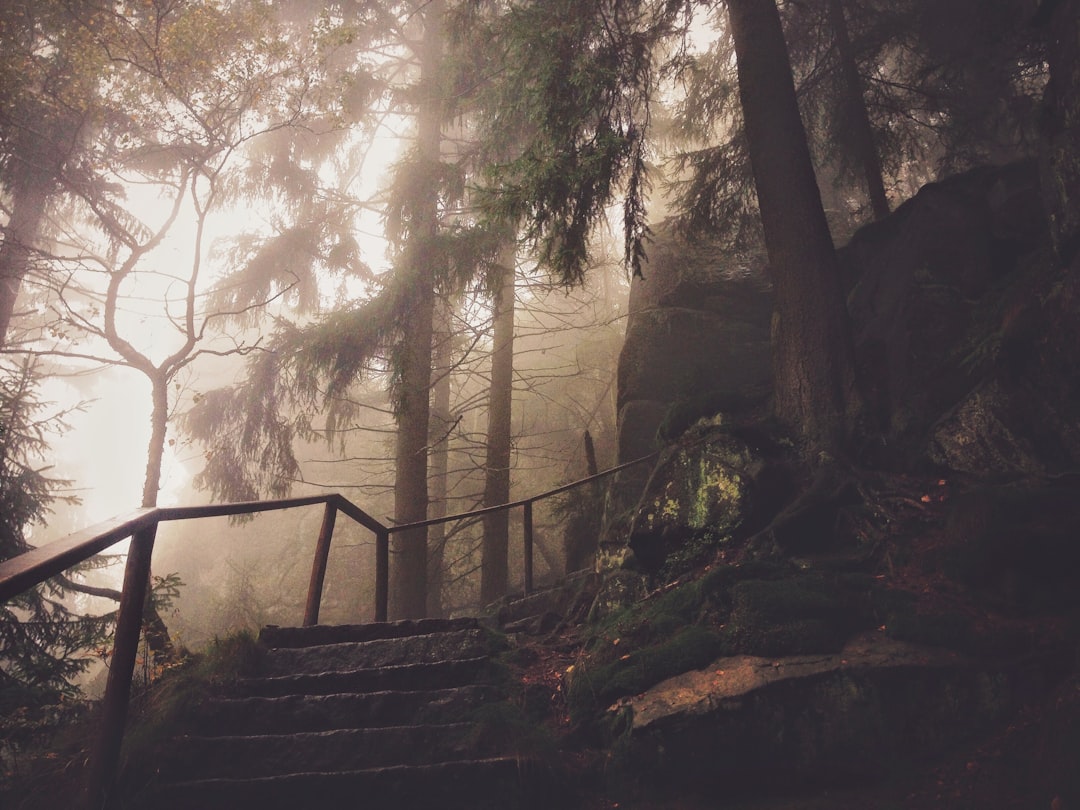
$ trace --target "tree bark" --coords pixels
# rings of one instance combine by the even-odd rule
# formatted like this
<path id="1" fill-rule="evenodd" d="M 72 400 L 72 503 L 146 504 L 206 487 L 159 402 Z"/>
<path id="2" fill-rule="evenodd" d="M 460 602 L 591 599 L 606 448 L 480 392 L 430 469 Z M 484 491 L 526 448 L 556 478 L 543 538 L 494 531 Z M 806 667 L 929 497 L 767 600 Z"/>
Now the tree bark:
<path id="1" fill-rule="evenodd" d="M 865 100 L 863 83 L 859 73 L 846 19 L 842 0 L 829 0 L 829 15 L 839 56 L 844 97 L 843 101 L 847 114 L 845 118 L 852 128 L 850 137 L 864 180 L 874 219 L 879 220 L 889 216 L 890 208 L 883 180 L 883 170 Z"/>
<path id="2" fill-rule="evenodd" d="M 452 355 L 450 318 L 452 305 L 446 299 L 440 299 L 437 305 L 434 357 L 434 380 L 432 388 L 432 407 L 429 435 L 430 456 L 429 487 L 429 518 L 437 518 L 447 515 L 449 452 L 449 434 L 453 426 L 453 420 L 450 412 Z M 427 591 L 427 616 L 442 617 L 444 612 L 442 597 L 446 534 L 446 524 L 440 523 L 428 528 Z"/>
<path id="3" fill-rule="evenodd" d="M 145 508 L 157 507 L 162 471 L 164 450 L 166 441 L 169 409 L 168 396 L 168 378 L 163 372 L 151 377 L 152 389 L 151 435 L 147 452 L 147 464 L 141 505 Z M 151 574 L 148 578 L 143 620 L 147 646 L 156 657 L 165 661 L 172 660 L 176 653 L 168 628 L 153 601 L 153 579 Z"/>
<path id="4" fill-rule="evenodd" d="M 406 268 L 413 298 L 404 322 L 405 340 L 399 351 L 395 496 L 395 521 L 400 524 L 425 520 L 428 507 L 427 463 L 434 307 L 433 265 L 438 224 L 438 189 L 434 170 L 440 159 L 442 113 L 438 85 L 442 59 L 444 0 L 430 0 L 424 11 L 424 34 L 420 49 L 421 72 L 420 79 L 421 92 L 417 128 L 417 152 L 428 180 L 420 198 L 416 200 L 406 251 Z M 397 532 L 392 536 L 390 576 L 389 613 L 393 619 L 413 619 L 425 616 L 427 585 L 427 529 Z"/>
<path id="5" fill-rule="evenodd" d="M 510 478 L 513 357 L 515 306 L 515 245 L 511 239 L 500 257 L 501 284 L 493 302 L 494 327 L 489 406 L 489 416 L 485 468 L 485 485 L 483 505 L 487 507 L 508 503 L 510 496 Z M 509 512 L 502 510 L 484 516 L 481 575 L 481 603 L 486 604 L 505 596 L 508 586 Z"/>
<path id="6" fill-rule="evenodd" d="M 3 240 L 0 244 L 0 346 L 5 345 L 10 324 L 22 283 L 29 269 L 31 256 L 43 222 L 50 192 L 51 181 L 43 177 L 36 181 L 29 179 L 16 185 L 12 192 L 10 220 L 4 229 Z"/>
<path id="7" fill-rule="evenodd" d="M 1057 253 L 1063 267 L 1072 266 L 1080 254 L 1080 122 L 1080 0 L 1043 0 L 1038 17 L 1047 31 L 1047 56 L 1050 78 L 1046 88 L 1043 106 L 1043 195 L 1051 224 L 1051 233 Z"/>
<path id="8" fill-rule="evenodd" d="M 740 96 L 775 297 L 772 335 L 776 415 L 816 448 L 830 450 L 841 448 L 851 431 L 850 419 L 857 409 L 850 327 L 839 281 L 838 267 L 797 104 L 791 68 L 775 0 L 728 0 L 729 20 L 736 53 Z"/>

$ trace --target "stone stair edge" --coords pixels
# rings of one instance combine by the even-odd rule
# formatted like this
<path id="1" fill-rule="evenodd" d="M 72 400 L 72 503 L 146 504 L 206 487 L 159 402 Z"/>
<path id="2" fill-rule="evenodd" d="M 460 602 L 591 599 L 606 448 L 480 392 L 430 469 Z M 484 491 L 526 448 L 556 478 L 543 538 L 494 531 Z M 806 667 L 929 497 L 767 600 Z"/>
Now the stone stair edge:
<path id="1" fill-rule="evenodd" d="M 427 729 L 433 732 L 445 732 L 467 730 L 473 725 L 467 722 L 433 723 L 369 727 L 354 727 L 316 731 L 297 731 L 277 733 L 226 735 L 210 735 L 188 734 L 180 735 L 174 740 L 188 744 L 194 744 L 203 741 L 213 741 L 217 744 L 254 740 L 285 740 L 328 739 L 334 737 L 365 736 L 374 736 L 410 730 Z"/>
<path id="2" fill-rule="evenodd" d="M 474 616 L 452 619 L 423 619 L 351 624 L 321 624 L 303 627 L 268 625 L 262 628 L 258 639 L 264 646 L 272 648 L 304 647 L 318 645 L 398 638 L 480 628 L 487 624 Z"/>
<path id="3" fill-rule="evenodd" d="M 299 682 L 315 679 L 328 678 L 339 678 L 351 676 L 362 676 L 366 674 L 418 672 L 468 665 L 481 665 L 490 662 L 490 656 L 470 656 L 472 657 L 446 660 L 386 665 L 382 666 L 360 667 L 316 673 L 301 673 L 281 675 L 252 676 L 238 679 L 237 683 L 242 687 L 248 685 L 268 682 L 285 683 L 292 681 Z"/>
<path id="4" fill-rule="evenodd" d="M 309 701 L 316 702 L 328 702 L 335 698 L 367 697 L 372 698 L 399 697 L 417 697 L 426 695 L 433 699 L 440 697 L 452 697 L 470 690 L 479 691 L 487 691 L 493 688 L 491 684 L 476 684 L 466 684 L 426 688 L 384 689 L 360 692 L 348 691 L 315 694 L 297 693 L 290 693 L 278 695 L 218 696 L 207 698 L 199 705 L 209 707 L 239 705 L 244 703 L 283 705 L 289 702 Z M 245 682 L 280 679 L 298 676 L 272 676 L 268 678 L 245 678 Z M 370 670 L 386 669 L 377 667 Z M 477 661 L 481 659 L 470 659 Z"/>

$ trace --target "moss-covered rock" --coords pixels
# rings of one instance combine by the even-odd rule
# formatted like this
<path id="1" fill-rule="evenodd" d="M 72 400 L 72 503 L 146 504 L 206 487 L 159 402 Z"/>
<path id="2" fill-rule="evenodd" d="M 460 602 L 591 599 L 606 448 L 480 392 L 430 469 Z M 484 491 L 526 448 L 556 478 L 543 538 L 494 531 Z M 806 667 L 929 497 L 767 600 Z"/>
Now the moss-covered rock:
<path id="1" fill-rule="evenodd" d="M 870 625 L 870 611 L 857 594 L 847 592 L 840 583 L 817 576 L 802 576 L 788 579 L 772 580 L 749 580 L 737 583 L 731 589 L 732 611 L 724 630 L 728 649 L 732 652 L 761 655 L 799 654 L 817 652 L 832 652 L 840 649 L 853 633 Z"/>
<path id="2" fill-rule="evenodd" d="M 617 709 L 630 731 L 624 731 L 622 773 L 633 774 L 647 785 L 678 785 L 681 790 L 706 795 L 736 791 L 866 778 L 887 773 L 901 762 L 937 752 L 1003 719 L 1017 704 L 1017 673 L 993 667 L 980 668 L 953 653 L 898 642 L 876 632 L 859 636 L 836 653 L 777 657 L 727 656 L 663 682 L 625 701 Z"/>
<path id="3" fill-rule="evenodd" d="M 712 656 L 742 654 L 775 655 L 837 651 L 856 632 L 872 626 L 875 621 L 865 579 L 801 571 L 790 566 L 759 562 L 714 567 L 699 578 L 670 587 L 597 618 L 590 629 L 590 638 L 568 686 L 568 701 L 575 721 L 591 722 L 614 701 L 639 692 L 672 675 L 704 665 Z"/>
<path id="4" fill-rule="evenodd" d="M 628 323 L 618 366 L 618 437 L 621 462 L 635 458 L 653 449 L 657 431 L 671 404 L 694 399 L 704 390 L 736 397 L 772 385 L 770 335 L 771 293 L 763 262 L 733 255 L 723 245 L 710 243 L 708 239 L 683 240 L 664 229 L 659 229 L 642 276 L 632 280 Z"/>
<path id="5" fill-rule="evenodd" d="M 714 431 L 704 440 L 689 445 L 675 447 L 658 462 L 634 516 L 628 543 L 639 563 L 647 570 L 656 570 L 690 538 L 707 532 L 718 540 L 732 535 L 742 523 L 748 496 L 754 477 L 763 468 L 763 463 L 745 442 L 728 433 Z"/>

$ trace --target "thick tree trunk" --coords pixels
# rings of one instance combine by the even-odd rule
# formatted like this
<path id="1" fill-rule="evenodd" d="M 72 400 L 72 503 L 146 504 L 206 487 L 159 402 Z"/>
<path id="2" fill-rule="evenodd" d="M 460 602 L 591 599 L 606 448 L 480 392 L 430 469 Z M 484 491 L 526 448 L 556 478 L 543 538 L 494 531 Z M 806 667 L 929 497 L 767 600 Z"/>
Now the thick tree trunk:
<path id="1" fill-rule="evenodd" d="M 857 408 L 849 323 L 840 286 L 837 263 L 797 105 L 791 69 L 775 0 L 727 0 L 732 34 L 736 52 L 740 96 L 775 297 L 773 340 L 776 414 L 817 448 L 832 449 L 841 446 L 851 431 L 850 419 Z"/>
<path id="2" fill-rule="evenodd" d="M 864 97 L 864 90 L 849 33 L 842 0 L 829 0 L 829 13 L 839 57 L 844 90 L 845 119 L 851 127 L 850 137 L 864 180 L 874 219 L 879 220 L 889 216 L 890 209 L 884 185 L 882 167 Z"/>
<path id="3" fill-rule="evenodd" d="M 428 505 L 427 463 L 434 307 L 433 264 L 436 260 L 434 244 L 438 226 L 438 191 L 434 168 L 440 160 L 442 104 L 437 90 L 442 59 L 444 0 L 431 0 L 424 9 L 424 35 L 420 50 L 422 95 L 418 111 L 417 152 L 429 183 L 416 202 L 406 252 L 406 268 L 413 301 L 404 323 L 405 341 L 398 353 L 398 383 L 395 497 L 395 521 L 400 524 L 426 520 Z M 427 529 L 394 533 L 391 550 L 389 595 L 389 614 L 394 619 L 422 618 L 426 612 L 427 574 Z"/>
<path id="4" fill-rule="evenodd" d="M 501 284 L 494 300 L 494 327 L 485 472 L 485 485 L 483 505 L 487 507 L 507 503 L 510 496 L 510 477 L 513 356 L 515 307 L 515 246 L 511 240 L 500 257 Z M 508 587 L 509 512 L 503 510 L 486 515 L 483 520 L 481 602 L 487 604 L 504 596 Z"/>

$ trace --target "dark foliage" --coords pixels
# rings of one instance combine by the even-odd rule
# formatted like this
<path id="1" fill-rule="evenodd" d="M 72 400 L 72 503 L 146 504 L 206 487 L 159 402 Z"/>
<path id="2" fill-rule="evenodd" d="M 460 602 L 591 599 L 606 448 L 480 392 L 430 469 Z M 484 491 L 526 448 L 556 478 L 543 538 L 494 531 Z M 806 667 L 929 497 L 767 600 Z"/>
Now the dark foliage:
<path id="1" fill-rule="evenodd" d="M 105 645 L 115 616 L 86 616 L 76 614 L 65 600 L 68 582 L 57 578 L 0 605 L 0 715 L 9 716 L 18 709 L 22 717 L 21 728 L 34 728 L 58 701 L 78 693 L 71 680 L 86 670 L 93 659 L 93 653 Z M 66 482 L 48 477 L 48 470 L 35 467 L 33 462 L 43 452 L 48 436 L 63 430 L 63 414 L 42 414 L 47 406 L 37 399 L 37 378 L 32 367 L 25 365 L 0 367 L 0 559 L 9 559 L 32 548 L 25 533 L 34 525 L 43 525 L 53 504 L 62 497 L 57 492 Z"/>

